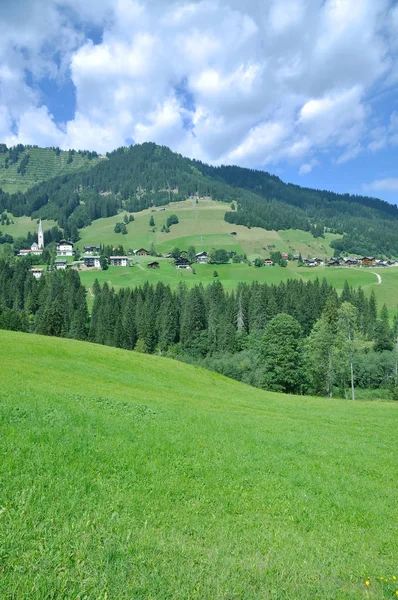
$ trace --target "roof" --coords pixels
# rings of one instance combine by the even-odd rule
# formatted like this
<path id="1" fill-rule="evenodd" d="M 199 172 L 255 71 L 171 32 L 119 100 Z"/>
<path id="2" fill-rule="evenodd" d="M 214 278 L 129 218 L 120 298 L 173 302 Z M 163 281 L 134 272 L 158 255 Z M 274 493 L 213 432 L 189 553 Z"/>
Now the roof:
<path id="1" fill-rule="evenodd" d="M 65 240 L 61 240 L 58 245 L 60 246 L 62 245 L 66 245 L 73 246 L 73 243 Z"/>
<path id="2" fill-rule="evenodd" d="M 128 260 L 128 256 L 109 256 L 110 260 L 117 259 L 123 259 Z"/>
<path id="3" fill-rule="evenodd" d="M 55 262 L 55 264 L 65 264 L 67 263 L 66 259 L 56 259 Z"/>

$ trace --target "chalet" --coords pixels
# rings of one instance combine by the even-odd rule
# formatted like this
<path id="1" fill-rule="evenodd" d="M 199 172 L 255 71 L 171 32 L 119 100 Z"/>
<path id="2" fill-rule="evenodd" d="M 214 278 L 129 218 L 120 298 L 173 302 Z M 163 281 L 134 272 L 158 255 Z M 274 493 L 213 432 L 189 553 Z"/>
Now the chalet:
<path id="1" fill-rule="evenodd" d="M 324 265 L 324 261 L 322 259 L 315 257 L 313 258 L 315 259 L 313 259 L 317 266 L 322 266 Z"/>
<path id="2" fill-rule="evenodd" d="M 54 261 L 54 265 L 55 269 L 60 270 L 65 270 L 67 267 L 67 260 L 65 259 L 58 259 Z"/>
<path id="3" fill-rule="evenodd" d="M 112 256 L 110 257 L 109 258 L 109 264 L 112 266 L 122 266 L 124 267 L 129 266 L 129 258 L 126 256 Z"/>
<path id="4" fill-rule="evenodd" d="M 293 256 L 293 260 L 295 261 L 299 261 L 300 259 L 300 255 L 298 254 L 294 254 Z"/>
<path id="5" fill-rule="evenodd" d="M 338 267 L 340 266 L 340 262 L 339 259 L 335 258 L 332 258 L 328 261 L 327 266 L 332 267 Z"/>
<path id="6" fill-rule="evenodd" d="M 60 241 L 56 248 L 57 256 L 73 256 L 73 243 L 63 240 L 61 241 Z"/>
<path id="7" fill-rule="evenodd" d="M 318 266 L 318 265 L 315 259 L 311 259 L 307 258 L 303 260 L 303 262 L 306 266 L 310 267 L 314 267 Z"/>
<path id="8" fill-rule="evenodd" d="M 344 261 L 343 266 L 348 267 L 357 267 L 358 265 L 359 264 L 357 259 L 355 258 L 345 258 Z"/>
<path id="9" fill-rule="evenodd" d="M 264 261 L 264 265 L 267 266 L 273 266 L 273 261 L 270 259 L 265 259 Z"/>
<path id="10" fill-rule="evenodd" d="M 176 259 L 174 263 L 175 267 L 181 269 L 189 269 L 190 267 L 190 263 L 188 259 L 184 257 L 180 257 Z"/>
<path id="11" fill-rule="evenodd" d="M 203 251 L 196 254 L 196 262 L 199 264 L 207 264 L 208 260 L 208 256 L 207 252 Z"/>
<path id="12" fill-rule="evenodd" d="M 100 269 L 101 267 L 100 260 L 100 256 L 91 254 L 92 255 L 83 256 L 82 258 L 84 266 L 88 268 L 95 268 Z"/>
<path id="13" fill-rule="evenodd" d="M 98 254 L 100 251 L 100 246 L 84 246 L 84 253 L 88 254 L 92 254 L 94 253 Z"/>
<path id="14" fill-rule="evenodd" d="M 38 279 L 42 276 L 43 272 L 43 269 L 41 268 L 33 268 L 30 270 L 34 278 Z"/>
<path id="15" fill-rule="evenodd" d="M 148 256 L 150 255 L 149 251 L 143 248 L 141 248 L 139 249 L 134 251 L 134 254 L 140 256 Z"/>
<path id="16" fill-rule="evenodd" d="M 287 260 L 288 260 L 288 254 L 286 253 L 282 253 L 282 259 Z"/>
<path id="17" fill-rule="evenodd" d="M 147 266 L 149 268 L 156 269 L 160 268 L 159 262 L 155 261 L 154 262 L 148 263 Z"/>
<path id="18" fill-rule="evenodd" d="M 376 257 L 366 256 L 361 259 L 361 263 L 363 267 L 372 267 L 376 265 Z"/>

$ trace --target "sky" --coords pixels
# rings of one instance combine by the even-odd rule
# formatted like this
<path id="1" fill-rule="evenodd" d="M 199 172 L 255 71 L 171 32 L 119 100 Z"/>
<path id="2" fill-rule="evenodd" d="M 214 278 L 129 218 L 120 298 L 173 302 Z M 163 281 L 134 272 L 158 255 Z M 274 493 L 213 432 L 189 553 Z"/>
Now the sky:
<path id="1" fill-rule="evenodd" d="M 232 164 L 265 170 L 302 186 L 375 196 L 398 204 L 398 1 L 392 0 L 125 0 L 0 0 L 0 141 L 10 146 L 18 143 L 95 150 L 101 154 L 121 146 L 150 141 L 163 144 L 184 155 L 214 164 Z"/>

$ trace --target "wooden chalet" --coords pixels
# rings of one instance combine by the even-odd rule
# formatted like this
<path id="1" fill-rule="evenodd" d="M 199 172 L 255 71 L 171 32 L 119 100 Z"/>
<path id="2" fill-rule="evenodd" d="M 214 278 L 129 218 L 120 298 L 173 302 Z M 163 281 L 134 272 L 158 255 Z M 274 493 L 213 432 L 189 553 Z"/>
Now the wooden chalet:
<path id="1" fill-rule="evenodd" d="M 332 258 L 328 261 L 327 266 L 330 267 L 337 267 L 341 266 L 340 260 L 336 258 Z"/>
<path id="2" fill-rule="evenodd" d="M 99 253 L 100 251 L 100 246 L 92 246 L 88 245 L 90 246 L 84 246 L 84 253 L 88 254 Z"/>
<path id="3" fill-rule="evenodd" d="M 354 258 L 346 258 L 344 261 L 343 266 L 348 267 L 357 267 L 359 263 L 358 259 Z"/>
<path id="4" fill-rule="evenodd" d="M 273 261 L 270 259 L 265 259 L 264 261 L 264 265 L 267 266 L 273 266 Z"/>
<path id="5" fill-rule="evenodd" d="M 208 255 L 206 251 L 204 251 L 196 254 L 196 262 L 199 264 L 207 264 L 208 260 Z"/>
<path id="6" fill-rule="evenodd" d="M 101 267 L 100 260 L 100 256 L 98 255 L 88 254 L 90 255 L 84 256 L 82 257 L 83 263 L 85 267 L 90 268 L 95 268 L 100 269 Z"/>
<path id="7" fill-rule="evenodd" d="M 54 265 L 55 269 L 60 270 L 65 270 L 67 267 L 67 260 L 65 259 L 58 259 L 54 261 Z"/>
<path id="8" fill-rule="evenodd" d="M 150 263 L 149 264 L 148 262 L 147 267 L 152 269 L 156 269 L 160 268 L 159 262 L 155 261 Z"/>
<path id="9" fill-rule="evenodd" d="M 190 267 L 190 262 L 187 258 L 183 257 L 178 257 L 174 262 L 175 267 L 181 269 L 189 269 Z"/>
<path id="10" fill-rule="evenodd" d="M 374 267 L 376 264 L 376 257 L 366 256 L 361 259 L 361 263 L 363 267 Z"/>
<path id="11" fill-rule="evenodd" d="M 288 260 L 288 254 L 286 253 L 282 253 L 282 259 L 287 260 Z"/>
<path id="12" fill-rule="evenodd" d="M 30 270 L 34 278 L 38 279 L 42 276 L 43 272 L 43 268 L 31 268 Z"/>
<path id="13" fill-rule="evenodd" d="M 134 254 L 140 256 L 149 256 L 150 254 L 150 252 L 143 248 L 141 248 L 139 249 L 134 251 Z"/>

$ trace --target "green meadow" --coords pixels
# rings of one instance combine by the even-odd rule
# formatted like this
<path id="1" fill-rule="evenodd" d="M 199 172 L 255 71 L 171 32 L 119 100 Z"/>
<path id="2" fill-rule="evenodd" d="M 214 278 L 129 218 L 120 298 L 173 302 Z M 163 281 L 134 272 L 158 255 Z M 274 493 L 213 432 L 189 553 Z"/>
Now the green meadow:
<path id="1" fill-rule="evenodd" d="M 396 597 L 398 516 L 396 470 L 398 405 L 391 402 L 357 402 L 285 396 L 255 389 L 213 373 L 171 360 L 73 341 L 0 331 L 1 382 L 0 407 L 2 458 L 0 465 L 0 597 L 6 599 L 83 599 L 178 598 L 312 600 L 390 599 Z"/>
<path id="2" fill-rule="evenodd" d="M 105 244 L 115 246 L 122 244 L 125 250 L 143 247 L 149 249 L 153 243 L 159 253 L 167 253 L 177 246 L 182 250 L 187 250 L 190 245 L 194 245 L 197 251 L 208 250 L 213 247 L 223 248 L 245 254 L 250 258 L 264 254 L 271 249 L 286 252 L 302 252 L 303 256 L 331 256 L 332 252 L 329 242 L 339 236 L 327 233 L 325 239 L 314 239 L 310 233 L 294 230 L 279 232 L 265 230 L 257 227 L 249 228 L 224 222 L 224 213 L 230 209 L 230 205 L 205 198 L 200 198 L 197 204 L 189 200 L 173 203 L 161 208 L 145 210 L 134 214 L 135 221 L 127 224 L 127 235 L 113 233 L 115 224 L 122 220 L 124 213 L 109 218 L 96 220 L 91 225 L 80 232 L 81 238 L 77 246 Z M 169 233 L 162 232 L 161 229 L 170 214 L 177 214 L 180 223 L 171 227 Z M 149 226 L 149 220 L 152 215 L 155 221 L 155 230 Z M 238 235 L 230 235 L 234 231 Z"/>

